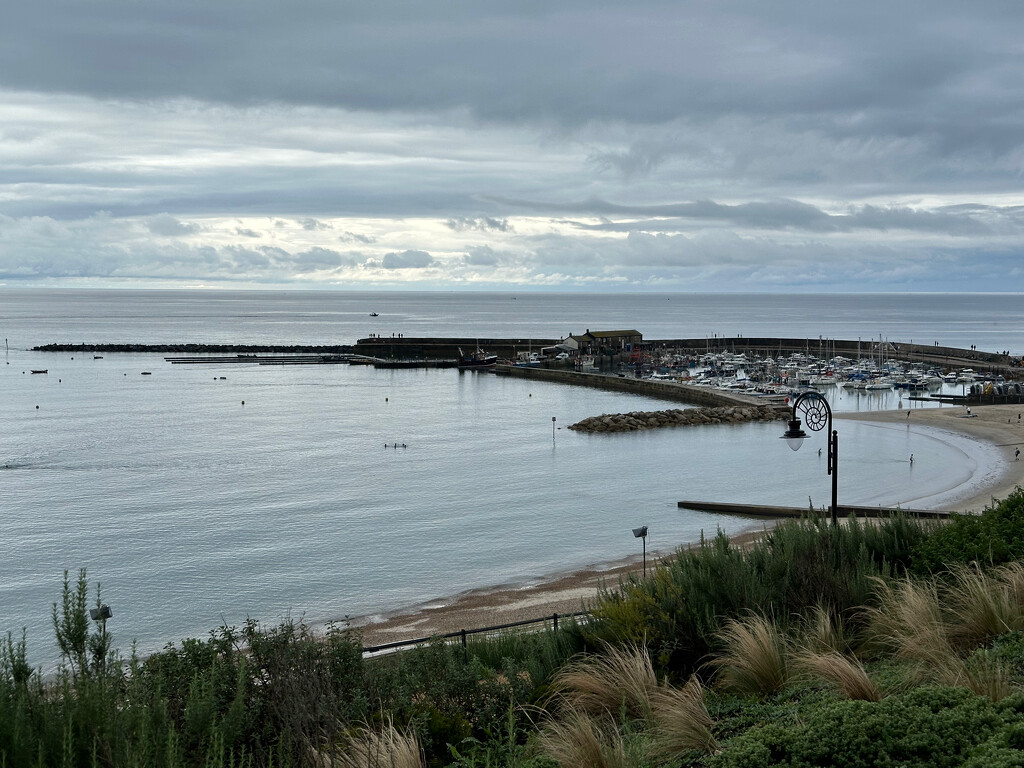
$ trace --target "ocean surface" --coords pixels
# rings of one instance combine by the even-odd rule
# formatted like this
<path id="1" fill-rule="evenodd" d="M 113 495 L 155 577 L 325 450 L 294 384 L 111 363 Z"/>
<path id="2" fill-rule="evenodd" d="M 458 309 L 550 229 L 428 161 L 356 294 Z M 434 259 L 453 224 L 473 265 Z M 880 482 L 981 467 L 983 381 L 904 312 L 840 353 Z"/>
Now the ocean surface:
<path id="1" fill-rule="evenodd" d="M 648 550 L 666 552 L 703 535 L 748 529 L 752 522 L 677 509 L 678 499 L 828 505 L 830 489 L 820 432 L 797 454 L 785 447 L 779 423 L 702 427 L 613 435 L 580 435 L 563 428 L 590 415 L 678 407 L 656 399 L 451 370 L 381 370 L 360 366 L 170 365 L 158 354 L 31 353 L 31 347 L 52 342 L 163 343 L 348 344 L 366 335 L 556 337 L 585 330 L 635 328 L 647 338 L 775 336 L 818 338 L 879 339 L 1024 352 L 1024 303 L 1019 295 L 846 295 L 832 296 L 478 293 L 27 290 L 0 287 L 0 393 L 0 632 L 27 630 L 30 662 L 51 667 L 57 655 L 50 617 L 65 571 L 86 568 L 114 613 L 108 625 L 123 652 L 136 640 L 141 653 L 253 618 L 271 626 L 288 616 L 316 625 L 443 601 L 465 590 L 501 585 L 528 585 L 549 576 L 640 554 L 631 528 L 649 525 Z M 955 435 L 841 421 L 840 500 L 847 503 L 946 506 L 974 494 L 999 461 L 993 448 Z M 834 411 L 923 407 L 896 394 L 829 392 Z"/>

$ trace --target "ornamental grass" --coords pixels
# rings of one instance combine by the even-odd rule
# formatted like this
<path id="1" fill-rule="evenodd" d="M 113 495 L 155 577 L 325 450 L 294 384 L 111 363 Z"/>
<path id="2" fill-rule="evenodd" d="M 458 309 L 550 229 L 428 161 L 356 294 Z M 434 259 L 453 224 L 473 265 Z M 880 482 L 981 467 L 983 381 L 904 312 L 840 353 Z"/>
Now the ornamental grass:
<path id="1" fill-rule="evenodd" d="M 718 684 L 725 689 L 744 695 L 768 695 L 783 689 L 788 680 L 789 641 L 776 625 L 763 616 L 752 614 L 745 618 L 728 620 L 718 636 L 722 649 L 710 664 L 718 670 Z"/>
<path id="2" fill-rule="evenodd" d="M 596 716 L 608 715 L 614 718 L 621 712 L 633 718 L 648 718 L 651 712 L 651 695 L 658 685 L 648 651 L 639 646 L 612 647 L 608 646 L 600 654 L 588 655 L 569 662 L 555 677 L 551 685 L 553 691 L 557 693 L 562 703 L 570 709 Z"/>

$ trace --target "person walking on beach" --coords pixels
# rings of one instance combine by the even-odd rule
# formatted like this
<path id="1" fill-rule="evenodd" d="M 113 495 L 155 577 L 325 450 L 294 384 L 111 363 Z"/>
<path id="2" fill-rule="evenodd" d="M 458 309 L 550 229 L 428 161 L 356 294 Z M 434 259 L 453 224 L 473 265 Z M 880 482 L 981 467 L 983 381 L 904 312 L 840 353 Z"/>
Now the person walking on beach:
<path id="1" fill-rule="evenodd" d="M 914 461 L 914 456 L 915 455 L 911 454 L 909 460 L 910 465 L 913 465 Z"/>
<path id="2" fill-rule="evenodd" d="M 1019 461 L 1020 450 L 1019 447 L 1015 449 L 1015 461 Z"/>

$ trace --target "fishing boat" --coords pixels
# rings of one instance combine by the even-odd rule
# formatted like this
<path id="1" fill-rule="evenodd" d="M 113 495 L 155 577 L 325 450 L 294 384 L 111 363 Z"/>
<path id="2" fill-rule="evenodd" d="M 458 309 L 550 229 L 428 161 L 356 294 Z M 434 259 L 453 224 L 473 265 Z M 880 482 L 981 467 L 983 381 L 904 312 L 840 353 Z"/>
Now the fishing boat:
<path id="1" fill-rule="evenodd" d="M 477 348 L 476 352 L 466 355 L 459 347 L 459 352 L 460 356 L 457 362 L 458 369 L 463 370 L 482 370 L 491 369 L 496 366 L 498 358 L 497 354 L 488 354 Z"/>
<path id="2" fill-rule="evenodd" d="M 41 369 L 37 370 L 31 370 L 31 374 L 46 374 L 48 373 L 48 369 Z"/>

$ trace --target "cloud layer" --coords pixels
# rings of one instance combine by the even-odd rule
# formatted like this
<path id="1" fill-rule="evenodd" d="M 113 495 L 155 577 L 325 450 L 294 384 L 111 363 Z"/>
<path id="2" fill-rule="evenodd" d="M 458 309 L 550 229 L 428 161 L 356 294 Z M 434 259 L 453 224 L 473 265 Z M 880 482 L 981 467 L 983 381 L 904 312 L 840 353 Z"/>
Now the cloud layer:
<path id="1" fill-rule="evenodd" d="M 1019 193 L 1024 147 L 1019 9 L 1005 2 L 819 3 L 684 3 L 382 2 L 362 5 L 316 2 L 78 2 L 21 3 L 0 31 L 0 280 L 7 283 L 119 283 L 382 286 L 701 290 L 1023 290 L 1020 262 L 1024 202 Z"/>

